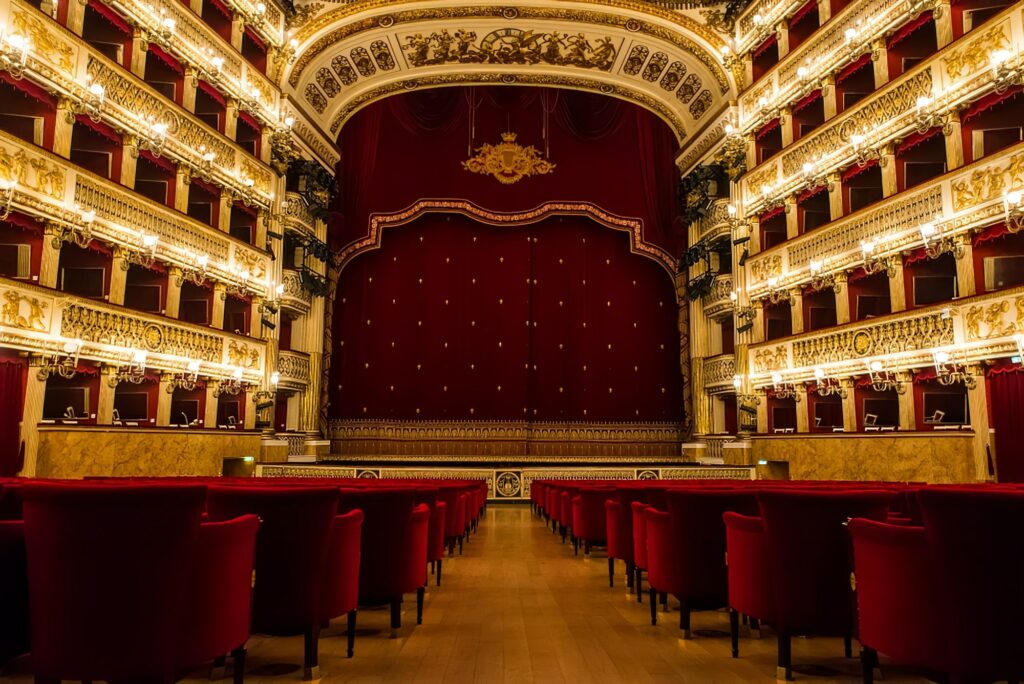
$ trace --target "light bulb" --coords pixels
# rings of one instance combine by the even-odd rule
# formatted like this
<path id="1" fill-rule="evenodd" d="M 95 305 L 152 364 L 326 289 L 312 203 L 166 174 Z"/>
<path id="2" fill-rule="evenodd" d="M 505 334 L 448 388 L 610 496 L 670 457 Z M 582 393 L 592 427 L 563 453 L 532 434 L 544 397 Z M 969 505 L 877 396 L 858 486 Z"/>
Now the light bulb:
<path id="1" fill-rule="evenodd" d="M 824 379 L 825 375 L 824 371 L 820 368 L 815 368 L 814 371 L 815 377 L 818 381 Z"/>
<path id="2" fill-rule="evenodd" d="M 771 375 L 771 379 L 773 384 L 778 385 L 782 383 L 782 377 L 780 373 L 774 372 Z"/>
<path id="3" fill-rule="evenodd" d="M 875 360 L 871 362 L 869 367 L 872 372 L 878 372 L 882 370 L 882 362 L 878 360 Z"/>
<path id="4" fill-rule="evenodd" d="M 144 247 L 149 248 L 154 248 L 158 241 L 158 236 L 154 235 L 144 235 L 142 241 Z"/>
<path id="5" fill-rule="evenodd" d="M 861 134 L 852 134 L 850 137 L 850 142 L 853 147 L 856 148 L 862 145 L 865 141 L 865 137 Z"/>
<path id="6" fill-rule="evenodd" d="M 1013 205 L 1019 205 L 1024 197 L 1021 191 L 1014 190 L 1007 192 L 1004 196 L 1006 203 Z"/>
<path id="7" fill-rule="evenodd" d="M 937 229 L 933 223 L 924 223 L 920 228 L 921 235 L 925 237 L 929 237 L 935 234 Z"/>
<path id="8" fill-rule="evenodd" d="M 935 359 L 939 364 L 943 364 L 947 363 L 950 359 L 950 354 L 946 351 L 937 351 L 934 355 Z"/>
<path id="9" fill-rule="evenodd" d="M 813 260 L 809 263 L 809 268 L 812 274 L 820 271 L 823 265 L 821 261 Z"/>
<path id="10" fill-rule="evenodd" d="M 193 360 L 188 363 L 187 368 L 191 373 L 198 373 L 201 365 L 199 360 Z"/>
<path id="11" fill-rule="evenodd" d="M 733 384 L 734 388 L 739 389 L 741 385 L 741 380 L 740 376 L 736 375 L 733 379 Z"/>

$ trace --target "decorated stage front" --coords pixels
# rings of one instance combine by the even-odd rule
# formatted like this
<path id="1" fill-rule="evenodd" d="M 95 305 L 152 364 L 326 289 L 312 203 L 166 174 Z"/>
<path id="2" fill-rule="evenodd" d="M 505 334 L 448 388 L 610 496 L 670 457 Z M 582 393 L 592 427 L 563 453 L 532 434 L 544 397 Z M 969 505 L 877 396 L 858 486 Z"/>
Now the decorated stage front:
<path id="1" fill-rule="evenodd" d="M 430 465 L 429 461 L 424 463 L 385 465 L 370 462 L 330 465 L 266 464 L 257 466 L 256 476 L 261 477 L 357 478 L 374 479 L 454 479 L 485 480 L 488 485 L 490 501 L 529 501 L 532 481 L 546 479 L 569 480 L 680 480 L 703 479 L 742 480 L 756 479 L 754 467 L 693 465 L 681 463 L 604 464 L 594 465 L 565 463 L 554 465 L 521 465 L 486 464 Z"/>

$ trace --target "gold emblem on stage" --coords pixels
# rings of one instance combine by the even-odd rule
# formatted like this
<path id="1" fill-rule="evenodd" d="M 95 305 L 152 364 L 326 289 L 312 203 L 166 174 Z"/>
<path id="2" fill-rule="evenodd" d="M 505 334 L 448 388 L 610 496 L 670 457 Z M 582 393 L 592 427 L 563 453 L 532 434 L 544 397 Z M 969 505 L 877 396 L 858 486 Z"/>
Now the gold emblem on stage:
<path id="1" fill-rule="evenodd" d="M 475 173 L 491 175 L 503 184 L 514 184 L 524 177 L 536 175 L 545 175 L 553 171 L 556 166 L 540 156 L 539 150 L 532 146 L 524 147 L 515 142 L 517 134 L 512 132 L 502 133 L 502 142 L 496 145 L 485 144 L 477 150 L 477 155 L 462 163 L 466 170 Z"/>

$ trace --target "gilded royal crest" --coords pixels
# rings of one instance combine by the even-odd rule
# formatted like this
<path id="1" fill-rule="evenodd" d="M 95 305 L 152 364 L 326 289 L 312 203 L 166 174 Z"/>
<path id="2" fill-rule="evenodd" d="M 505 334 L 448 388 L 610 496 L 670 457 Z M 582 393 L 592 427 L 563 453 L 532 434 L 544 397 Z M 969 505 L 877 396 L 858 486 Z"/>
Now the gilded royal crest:
<path id="1" fill-rule="evenodd" d="M 510 132 L 502 133 L 502 142 L 497 145 L 485 144 L 477 150 L 478 154 L 463 163 L 463 167 L 468 171 L 481 174 L 491 175 L 503 184 L 514 184 L 524 177 L 536 175 L 545 175 L 554 171 L 555 165 L 542 158 L 534 146 L 524 147 L 515 142 L 517 134 Z"/>

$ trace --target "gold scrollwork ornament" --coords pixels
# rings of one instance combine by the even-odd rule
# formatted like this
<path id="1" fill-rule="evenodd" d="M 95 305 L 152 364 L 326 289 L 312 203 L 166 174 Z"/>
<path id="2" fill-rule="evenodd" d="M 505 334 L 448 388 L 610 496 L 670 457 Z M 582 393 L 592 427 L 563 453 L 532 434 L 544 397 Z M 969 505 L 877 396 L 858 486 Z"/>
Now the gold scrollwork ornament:
<path id="1" fill-rule="evenodd" d="M 492 176 L 503 184 L 511 185 L 528 176 L 551 174 L 556 165 L 542 158 L 536 148 L 532 146 L 524 147 L 515 142 L 518 134 L 511 132 L 502 133 L 502 142 L 496 145 L 486 144 L 477 149 L 478 154 L 462 163 L 464 168 L 470 172 Z"/>

